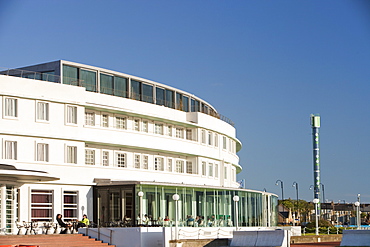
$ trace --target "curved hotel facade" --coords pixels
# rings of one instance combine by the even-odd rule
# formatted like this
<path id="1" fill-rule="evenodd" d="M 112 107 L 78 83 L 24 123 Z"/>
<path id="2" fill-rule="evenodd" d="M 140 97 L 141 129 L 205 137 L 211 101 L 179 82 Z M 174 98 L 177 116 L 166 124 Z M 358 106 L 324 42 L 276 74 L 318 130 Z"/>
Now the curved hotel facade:
<path id="1" fill-rule="evenodd" d="M 151 224 L 163 225 L 165 216 L 175 221 L 175 202 L 172 195 L 178 194 L 179 220 L 184 226 L 189 216 L 204 218 L 203 226 L 231 226 L 238 216 L 239 226 L 273 226 L 277 224 L 277 196 L 270 193 L 239 188 L 235 175 L 242 170 L 237 153 L 242 146 L 236 135 L 236 131 L 231 121 L 223 117 L 207 102 L 187 92 L 153 81 L 114 71 L 66 61 L 56 61 L 48 63 L 0 72 L 1 116 L 0 214 L 0 228 L 5 228 L 7 232 L 16 232 L 15 222 L 54 221 L 56 214 L 61 213 L 66 221 L 79 219 L 86 213 L 92 221 L 102 226 L 109 226 L 126 217 L 132 219 L 129 225 L 136 225 L 141 221 L 138 217 L 146 214 L 152 218 Z M 232 201 L 235 195 L 239 196 L 239 202 Z"/>

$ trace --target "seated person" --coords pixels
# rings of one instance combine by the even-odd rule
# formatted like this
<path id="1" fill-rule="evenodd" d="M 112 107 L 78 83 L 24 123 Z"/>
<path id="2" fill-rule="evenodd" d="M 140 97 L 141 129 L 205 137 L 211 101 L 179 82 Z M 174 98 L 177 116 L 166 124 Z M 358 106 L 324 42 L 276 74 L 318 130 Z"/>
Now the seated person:
<path id="1" fill-rule="evenodd" d="M 58 223 L 60 227 L 64 227 L 66 229 L 61 230 L 60 234 L 66 234 L 68 229 L 68 228 L 72 226 L 70 223 L 67 223 L 63 222 L 62 217 L 62 215 L 61 214 L 57 214 L 56 218 L 57 222 Z"/>
<path id="2" fill-rule="evenodd" d="M 85 227 L 89 225 L 90 223 L 89 218 L 88 220 L 86 213 L 85 215 L 84 213 L 83 218 L 82 220 L 78 222 L 77 226 L 77 230 L 79 227 Z"/>

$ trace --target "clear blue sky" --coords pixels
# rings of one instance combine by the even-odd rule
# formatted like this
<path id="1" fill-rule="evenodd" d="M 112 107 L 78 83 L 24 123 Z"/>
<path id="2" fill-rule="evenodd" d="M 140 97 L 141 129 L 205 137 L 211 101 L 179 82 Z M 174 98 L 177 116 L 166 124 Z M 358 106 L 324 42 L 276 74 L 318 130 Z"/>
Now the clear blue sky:
<path id="1" fill-rule="evenodd" d="M 322 122 L 321 133 L 321 176 L 327 200 L 354 202 L 359 192 L 363 202 L 370 202 L 370 118 L 369 105 L 370 82 L 370 2 L 366 0 L 315 0 L 267 1 L 247 0 L 221 1 L 217 0 L 179 1 L 174 0 L 136 1 L 78 1 L 66 0 L 60 1 L 34 0 L 30 1 L 0 0 L 0 67 L 17 67 L 62 59 L 98 66 L 139 76 L 167 84 L 190 92 L 208 101 L 222 114 L 232 119 L 236 124 L 238 138 L 244 143 L 239 155 L 243 171 L 238 175 L 238 179 L 246 179 L 247 188 L 270 191 L 281 195 L 280 187 L 274 185 L 277 179 L 283 180 L 285 197 L 296 198 L 296 192 L 292 185 L 295 180 L 299 185 L 299 198 L 312 201 L 313 193 L 308 189 L 313 182 L 312 139 L 309 117 L 311 113 L 320 113 Z"/>

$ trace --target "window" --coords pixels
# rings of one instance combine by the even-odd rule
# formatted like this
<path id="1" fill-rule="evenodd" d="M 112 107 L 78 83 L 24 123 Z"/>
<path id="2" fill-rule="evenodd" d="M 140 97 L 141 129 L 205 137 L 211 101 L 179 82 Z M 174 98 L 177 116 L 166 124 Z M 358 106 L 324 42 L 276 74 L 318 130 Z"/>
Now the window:
<path id="1" fill-rule="evenodd" d="M 67 106 L 67 123 L 70 124 L 77 124 L 77 107 L 73 106 Z"/>
<path id="2" fill-rule="evenodd" d="M 133 80 L 131 80 L 131 99 L 140 100 L 141 98 L 141 82 Z"/>
<path id="3" fill-rule="evenodd" d="M 17 142 L 15 141 L 5 141 L 5 153 L 4 158 L 6 159 L 17 160 Z"/>
<path id="4" fill-rule="evenodd" d="M 181 128 L 176 128 L 176 138 L 180 138 L 183 139 L 184 137 L 184 130 Z"/>
<path id="5" fill-rule="evenodd" d="M 176 109 L 178 110 L 182 110 L 182 94 L 178 93 L 176 93 Z"/>
<path id="6" fill-rule="evenodd" d="M 227 139 L 224 135 L 223 138 L 223 149 L 227 149 Z"/>
<path id="7" fill-rule="evenodd" d="M 167 170 L 170 172 L 172 172 L 172 159 L 168 159 L 167 162 Z"/>
<path id="8" fill-rule="evenodd" d="M 135 155 L 135 163 L 134 167 L 138 169 L 140 168 L 140 155 Z"/>
<path id="9" fill-rule="evenodd" d="M 176 160 L 176 172 L 179 173 L 183 173 L 184 171 L 184 161 L 182 160 Z"/>
<path id="10" fill-rule="evenodd" d="M 186 112 L 189 112 L 189 98 L 187 96 L 183 96 L 182 103 L 182 110 Z"/>
<path id="11" fill-rule="evenodd" d="M 236 180 L 236 173 L 235 169 L 232 169 L 231 172 L 232 177 L 232 181 L 235 182 Z"/>
<path id="12" fill-rule="evenodd" d="M 163 135 L 163 124 L 155 123 L 155 134 L 158 134 Z"/>
<path id="13" fill-rule="evenodd" d="M 140 120 L 139 119 L 135 119 L 134 122 L 134 130 L 136 131 L 140 131 Z"/>
<path id="14" fill-rule="evenodd" d="M 49 121 L 49 104 L 45 102 L 37 102 L 37 110 L 36 108 L 37 114 L 37 120 L 45 121 Z"/>
<path id="15" fill-rule="evenodd" d="M 103 151 L 102 154 L 102 165 L 105 166 L 109 166 L 109 152 L 107 151 Z"/>
<path id="16" fill-rule="evenodd" d="M 95 150 L 90 149 L 86 149 L 85 152 L 85 164 L 88 165 L 95 165 Z"/>
<path id="17" fill-rule="evenodd" d="M 39 161 L 48 162 L 49 160 L 49 145 L 44 143 L 38 143 L 37 146 L 37 161 Z"/>
<path id="18" fill-rule="evenodd" d="M 143 169 L 148 169 L 148 161 L 149 157 L 146 155 L 144 155 L 143 158 Z"/>
<path id="19" fill-rule="evenodd" d="M 227 177 L 227 167 L 224 167 L 224 179 L 227 179 L 228 175 Z"/>
<path id="20" fill-rule="evenodd" d="M 53 190 L 31 190 L 31 221 L 53 221 Z"/>
<path id="21" fill-rule="evenodd" d="M 102 120 L 102 127 L 109 127 L 109 118 L 107 114 L 103 114 L 102 117 L 101 122 Z"/>
<path id="22" fill-rule="evenodd" d="M 81 81 L 83 85 L 86 89 L 86 91 L 88 91 L 97 92 L 96 87 L 96 72 L 82 69 L 80 69 L 80 74 L 79 78 Z"/>
<path id="23" fill-rule="evenodd" d="M 167 126 L 167 134 L 168 136 L 172 136 L 172 126 Z"/>
<path id="24" fill-rule="evenodd" d="M 158 170 L 163 171 L 163 158 L 157 157 L 155 157 L 154 162 L 154 170 Z"/>
<path id="25" fill-rule="evenodd" d="M 218 147 L 218 134 L 215 133 L 214 136 L 214 146 L 217 147 Z"/>
<path id="26" fill-rule="evenodd" d="M 117 167 L 126 167 L 126 155 L 123 153 L 117 153 L 117 159 L 116 161 Z"/>
<path id="27" fill-rule="evenodd" d="M 165 105 L 165 90 L 162 88 L 160 88 L 156 87 L 156 104 L 159 105 Z"/>
<path id="28" fill-rule="evenodd" d="M 201 130 L 201 140 L 203 144 L 206 144 L 206 134 L 205 130 Z"/>
<path id="29" fill-rule="evenodd" d="M 214 168 L 215 177 L 218 178 L 218 164 L 215 164 L 215 170 Z"/>
<path id="30" fill-rule="evenodd" d="M 67 163 L 70 163 L 77 164 L 77 147 L 75 146 L 67 146 Z"/>
<path id="31" fill-rule="evenodd" d="M 167 107 L 174 108 L 175 105 L 174 100 L 174 92 L 170 90 L 166 89 L 165 90 L 165 106 Z"/>
<path id="32" fill-rule="evenodd" d="M 95 114 L 92 112 L 85 112 L 85 125 L 91 126 L 95 126 Z"/>
<path id="33" fill-rule="evenodd" d="M 142 131 L 148 133 L 148 122 L 147 121 L 143 121 L 142 126 Z"/>
<path id="34" fill-rule="evenodd" d="M 213 135 L 212 137 L 212 132 L 209 131 L 208 134 L 208 145 L 212 145 Z"/>
<path id="35" fill-rule="evenodd" d="M 73 220 L 77 220 L 78 204 L 78 192 L 76 191 L 63 191 L 63 216 L 64 220 L 69 221 Z"/>
<path id="36" fill-rule="evenodd" d="M 4 113 L 6 117 L 18 117 L 18 113 L 17 106 L 18 102 L 17 99 L 13 98 L 5 98 L 5 104 Z"/>
<path id="37" fill-rule="evenodd" d="M 209 163 L 208 168 L 209 166 L 208 172 L 208 176 L 213 177 L 213 164 L 211 163 Z"/>
<path id="38" fill-rule="evenodd" d="M 186 172 L 189 174 L 193 174 L 193 165 L 191 161 L 186 161 Z"/>
<path id="39" fill-rule="evenodd" d="M 126 129 L 126 118 L 122 117 L 116 117 L 116 128 L 119 129 Z"/>
<path id="40" fill-rule="evenodd" d="M 192 135 L 192 129 L 186 129 L 186 139 L 189 140 L 193 140 Z"/>
<path id="41" fill-rule="evenodd" d="M 142 101 L 150 103 L 153 103 L 153 86 L 151 85 L 147 85 L 149 84 L 142 83 Z"/>
<path id="42" fill-rule="evenodd" d="M 206 162 L 202 162 L 202 176 L 206 176 Z"/>

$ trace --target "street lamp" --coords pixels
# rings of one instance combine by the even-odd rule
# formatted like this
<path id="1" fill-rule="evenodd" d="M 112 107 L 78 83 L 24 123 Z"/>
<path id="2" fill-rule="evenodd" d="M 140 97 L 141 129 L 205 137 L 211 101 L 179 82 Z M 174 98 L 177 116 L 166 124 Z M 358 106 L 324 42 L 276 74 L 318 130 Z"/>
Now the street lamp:
<path id="1" fill-rule="evenodd" d="M 175 202 L 175 240 L 177 240 L 178 236 L 178 201 L 180 197 L 178 194 L 174 194 L 172 197 Z"/>
<path id="2" fill-rule="evenodd" d="M 139 190 L 138 195 L 140 199 L 140 215 L 139 220 L 140 220 L 139 224 L 142 225 L 142 216 L 143 218 L 142 213 L 143 204 L 142 200 L 144 195 L 144 192 L 140 191 Z"/>
<path id="3" fill-rule="evenodd" d="M 360 194 L 358 194 L 357 197 L 357 201 L 355 202 L 356 210 L 357 210 L 356 213 L 357 225 L 357 229 L 360 229 L 361 222 L 360 215 Z"/>
<path id="4" fill-rule="evenodd" d="M 318 228 L 318 207 L 319 199 L 315 198 L 314 200 L 313 198 L 313 202 L 315 205 L 315 234 L 318 235 L 319 235 Z"/>
<path id="5" fill-rule="evenodd" d="M 297 203 L 297 209 L 296 207 L 297 213 L 297 218 L 298 216 L 298 206 L 299 202 L 298 189 L 298 183 L 294 181 L 292 187 L 295 187 L 296 189 Z"/>
<path id="6" fill-rule="evenodd" d="M 238 195 L 235 195 L 233 198 L 233 200 L 235 204 L 235 212 L 236 218 L 235 216 L 236 220 L 235 218 L 236 226 L 236 232 L 238 229 L 238 203 L 239 199 L 240 199 Z"/>
<path id="7" fill-rule="evenodd" d="M 284 200 L 284 196 L 283 185 L 283 181 L 279 180 L 277 180 L 275 185 L 278 186 L 278 182 L 280 182 L 282 194 L 282 200 Z"/>

